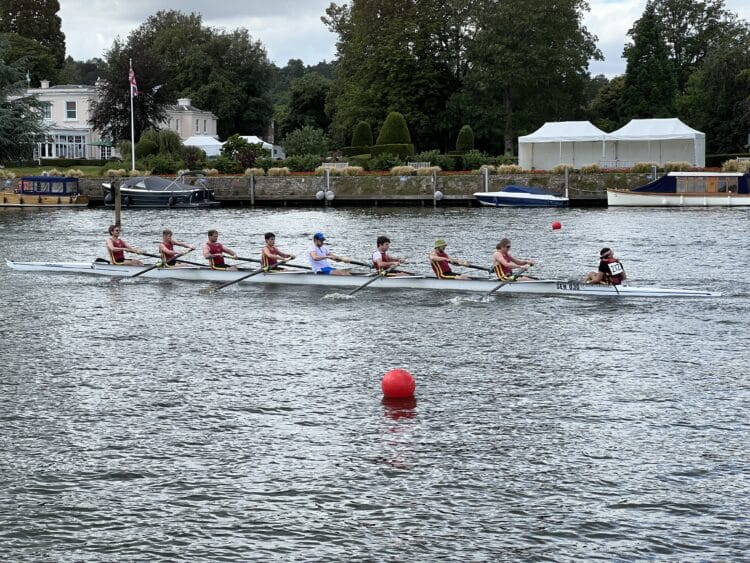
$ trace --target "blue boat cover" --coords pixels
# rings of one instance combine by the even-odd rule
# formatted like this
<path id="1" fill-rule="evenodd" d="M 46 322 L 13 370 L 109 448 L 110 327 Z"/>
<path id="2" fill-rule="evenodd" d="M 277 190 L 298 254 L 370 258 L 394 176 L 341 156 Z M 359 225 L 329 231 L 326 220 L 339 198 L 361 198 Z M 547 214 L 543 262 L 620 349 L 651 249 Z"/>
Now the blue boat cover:
<path id="1" fill-rule="evenodd" d="M 542 195 L 559 196 L 559 195 L 545 188 L 532 186 L 508 185 L 500 191 L 514 193 L 526 193 L 531 194 Z"/>

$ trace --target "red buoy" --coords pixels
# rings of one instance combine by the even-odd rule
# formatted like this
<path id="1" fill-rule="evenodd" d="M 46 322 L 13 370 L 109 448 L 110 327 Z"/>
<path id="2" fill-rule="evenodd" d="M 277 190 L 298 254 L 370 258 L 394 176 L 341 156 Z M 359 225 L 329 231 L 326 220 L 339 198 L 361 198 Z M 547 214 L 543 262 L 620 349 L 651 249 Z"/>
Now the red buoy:
<path id="1" fill-rule="evenodd" d="M 561 229 L 562 226 L 560 222 L 558 221 L 554 221 L 551 226 L 553 230 L 557 230 Z"/>
<path id="2" fill-rule="evenodd" d="M 415 379 L 409 372 L 403 369 L 392 369 L 385 373 L 382 380 L 381 385 L 383 393 L 386 398 L 397 399 L 404 399 L 413 397 L 415 389 Z"/>

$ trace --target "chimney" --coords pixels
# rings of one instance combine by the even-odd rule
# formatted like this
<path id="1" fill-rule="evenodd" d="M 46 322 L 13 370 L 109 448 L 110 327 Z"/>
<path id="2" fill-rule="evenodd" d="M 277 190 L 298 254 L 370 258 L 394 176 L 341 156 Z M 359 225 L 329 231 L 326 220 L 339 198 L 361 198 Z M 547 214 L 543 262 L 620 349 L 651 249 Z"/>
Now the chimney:
<path id="1" fill-rule="evenodd" d="M 178 98 L 178 105 L 181 106 L 191 106 L 191 99 L 189 98 Z"/>
<path id="2" fill-rule="evenodd" d="M 40 85 L 41 88 L 44 89 L 48 89 L 50 85 L 50 84 L 49 80 L 41 80 Z"/>

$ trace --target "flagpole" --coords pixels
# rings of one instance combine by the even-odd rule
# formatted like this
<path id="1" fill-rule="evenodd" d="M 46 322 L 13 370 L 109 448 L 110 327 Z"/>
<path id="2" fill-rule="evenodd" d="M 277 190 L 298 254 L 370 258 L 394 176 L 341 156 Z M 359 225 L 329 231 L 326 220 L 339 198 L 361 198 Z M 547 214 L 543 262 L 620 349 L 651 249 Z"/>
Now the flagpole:
<path id="1" fill-rule="evenodd" d="M 132 82 L 129 81 L 130 99 L 131 142 L 131 158 L 132 170 L 135 170 L 135 149 L 134 116 L 133 87 Z M 132 59 L 129 59 L 131 72 L 132 72 Z"/>

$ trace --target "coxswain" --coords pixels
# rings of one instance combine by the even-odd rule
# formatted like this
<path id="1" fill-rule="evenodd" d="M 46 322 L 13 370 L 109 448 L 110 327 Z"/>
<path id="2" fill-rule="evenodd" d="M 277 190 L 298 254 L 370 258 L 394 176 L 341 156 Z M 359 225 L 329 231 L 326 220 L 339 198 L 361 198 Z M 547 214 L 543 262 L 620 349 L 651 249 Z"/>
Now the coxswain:
<path id="1" fill-rule="evenodd" d="M 598 270 L 594 272 L 589 272 L 584 279 L 584 283 L 593 284 L 602 283 L 612 285 L 621 285 L 623 281 L 627 278 L 624 268 L 619 260 L 615 257 L 613 249 L 606 247 L 601 249 L 600 254 L 600 260 Z"/>
<path id="2" fill-rule="evenodd" d="M 509 238 L 504 238 L 496 245 L 496 249 L 492 256 L 493 267 L 498 279 L 502 281 L 528 281 L 535 278 L 527 276 L 521 276 L 513 273 L 514 266 L 519 266 L 524 271 L 535 264 L 534 260 L 517 258 L 511 255 L 511 242 Z"/>
<path id="3" fill-rule="evenodd" d="M 203 255 L 209 262 L 211 269 L 218 270 L 231 270 L 236 271 L 237 267 L 226 264 L 224 260 L 224 254 L 227 254 L 236 259 L 238 254 L 233 250 L 225 246 L 218 242 L 218 238 L 219 234 L 217 230 L 213 229 L 208 231 L 208 240 L 203 247 Z"/>
<path id="4" fill-rule="evenodd" d="M 278 267 L 279 258 L 284 259 L 291 260 L 295 258 L 295 255 L 280 251 L 275 245 L 275 234 L 271 232 L 265 233 L 265 243 L 262 249 L 261 265 L 266 271 L 270 270 L 283 271 L 286 269 Z"/>
<path id="5" fill-rule="evenodd" d="M 468 262 L 456 260 L 450 257 L 445 251 L 447 244 L 444 239 L 437 239 L 434 244 L 433 248 L 429 254 L 430 265 L 437 278 L 442 279 L 457 279 L 466 280 L 470 277 L 452 271 L 450 264 L 461 265 L 463 266 L 468 265 Z"/>
<path id="6" fill-rule="evenodd" d="M 327 259 L 331 259 L 345 262 L 345 259 L 334 254 L 324 245 L 325 237 L 322 232 L 316 232 L 313 236 L 313 244 L 308 253 L 308 261 L 314 274 L 333 275 L 351 275 L 351 271 L 344 269 L 337 269 L 331 266 Z"/>
<path id="7" fill-rule="evenodd" d="M 175 246 L 182 247 L 190 250 L 194 250 L 195 246 L 179 241 L 173 241 L 173 232 L 168 229 L 164 229 L 162 234 L 163 238 L 159 246 L 159 251 L 162 261 L 163 267 L 183 267 L 188 264 L 178 262 L 178 258 L 187 252 L 180 252 L 175 250 Z"/>
<path id="8" fill-rule="evenodd" d="M 140 260 L 136 259 L 125 259 L 124 251 L 136 254 L 142 253 L 139 249 L 129 246 L 124 240 L 120 239 L 121 229 L 120 225 L 110 225 L 108 229 L 110 236 L 106 241 L 106 246 L 111 263 L 115 265 L 142 266 L 145 264 Z"/>
<path id="9" fill-rule="evenodd" d="M 371 260 L 374 268 L 379 274 L 383 274 L 388 270 L 405 262 L 403 258 L 392 257 L 388 255 L 389 246 L 391 241 L 387 236 L 379 236 L 376 241 L 377 249 L 372 255 Z M 403 273 L 389 272 L 384 275 L 393 276 L 401 276 L 406 275 Z"/>

